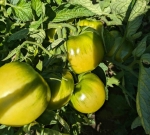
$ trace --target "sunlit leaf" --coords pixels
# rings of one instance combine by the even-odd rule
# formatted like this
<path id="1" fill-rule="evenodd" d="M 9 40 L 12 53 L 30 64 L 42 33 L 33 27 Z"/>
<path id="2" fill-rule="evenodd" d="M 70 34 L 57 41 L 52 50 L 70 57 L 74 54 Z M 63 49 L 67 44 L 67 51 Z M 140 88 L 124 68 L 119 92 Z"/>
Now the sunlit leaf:
<path id="1" fill-rule="evenodd" d="M 64 8 L 60 10 L 56 11 L 56 16 L 53 20 L 53 22 L 57 22 L 66 21 L 70 19 L 75 18 L 87 16 L 93 16 L 94 14 L 89 10 L 88 9 L 81 6 L 75 6 L 75 7 L 70 9 L 68 8 Z"/>
<path id="2" fill-rule="evenodd" d="M 35 11 L 38 17 L 41 15 L 43 9 L 42 8 L 43 4 L 42 4 L 41 0 L 31 0 L 31 5 L 32 7 Z"/>
<path id="3" fill-rule="evenodd" d="M 126 36 L 129 37 L 134 34 L 135 34 L 138 29 L 140 26 L 142 22 L 142 17 L 143 19 L 144 14 L 146 11 L 146 1 L 144 0 L 136 0 L 133 8 L 131 12 L 129 17 L 127 26 L 126 31 L 127 31 Z"/>
<path id="4" fill-rule="evenodd" d="M 27 21 L 31 20 L 33 16 L 32 14 L 31 3 L 30 2 L 26 2 L 26 0 L 20 0 L 17 4 L 17 5 L 12 6 L 12 10 L 13 9 L 16 16 L 17 17 L 22 21 L 24 22 Z"/>

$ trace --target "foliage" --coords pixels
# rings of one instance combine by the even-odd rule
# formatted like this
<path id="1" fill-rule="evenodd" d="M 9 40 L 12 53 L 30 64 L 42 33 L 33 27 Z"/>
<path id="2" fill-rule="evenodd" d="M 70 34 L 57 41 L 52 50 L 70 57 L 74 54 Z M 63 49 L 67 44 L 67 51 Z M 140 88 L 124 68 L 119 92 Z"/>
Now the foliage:
<path id="1" fill-rule="evenodd" d="M 89 0 L 0 0 L 0 66 L 13 61 L 22 61 L 29 64 L 46 79 L 50 78 L 51 74 L 57 74 L 59 77 L 62 69 L 66 68 L 70 70 L 76 83 L 78 82 L 77 75 L 73 72 L 68 63 L 67 58 L 66 42 L 69 37 L 78 35 L 88 27 L 81 28 L 77 23 L 82 19 L 86 19 L 97 20 L 103 22 L 103 28 L 101 32 L 101 36 L 105 50 L 105 55 L 103 60 L 96 69 L 92 71 L 104 82 L 107 96 L 104 106 L 96 112 L 92 114 L 82 114 L 72 108 L 69 103 L 65 106 L 56 110 L 46 110 L 38 119 L 27 125 L 20 127 L 13 127 L 4 125 L 0 125 L 0 134 L 2 135 L 6 134 L 10 135 L 35 134 L 52 135 L 50 134 L 67 135 L 71 134 L 75 135 L 88 133 L 86 127 L 90 126 L 93 129 L 97 130 L 98 134 L 124 135 L 131 134 L 150 134 L 150 107 L 149 103 L 150 95 L 150 69 L 150 32 L 150 21 L 149 0 L 97 0 L 93 1 Z M 115 58 L 118 50 L 110 58 L 107 54 L 114 44 L 115 42 L 120 48 L 129 46 L 123 42 L 126 41 L 130 42 L 133 48 L 129 57 L 119 63 Z M 54 40 L 50 41 L 48 38 L 47 31 L 52 28 L 56 29 Z M 114 30 L 122 34 L 115 37 L 108 32 Z M 52 78 L 58 80 L 62 77 L 58 78 Z M 123 125 L 120 128 L 119 125 Z"/>

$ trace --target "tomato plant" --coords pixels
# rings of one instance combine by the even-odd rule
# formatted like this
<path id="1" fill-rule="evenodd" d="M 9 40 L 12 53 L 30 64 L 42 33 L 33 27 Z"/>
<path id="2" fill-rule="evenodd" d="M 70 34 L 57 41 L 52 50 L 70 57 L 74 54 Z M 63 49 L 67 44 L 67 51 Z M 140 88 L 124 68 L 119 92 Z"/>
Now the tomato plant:
<path id="1" fill-rule="evenodd" d="M 73 94 L 71 98 L 71 105 L 78 111 L 84 113 L 91 113 L 95 112 L 99 109 L 101 108 L 105 101 L 106 96 L 105 95 L 105 87 L 103 83 L 95 74 L 91 73 L 87 73 L 79 77 L 79 82 L 75 85 L 75 89 Z"/>
<path id="2" fill-rule="evenodd" d="M 62 74 L 62 76 L 61 80 L 57 80 L 53 78 L 54 79 L 49 80 L 48 83 L 51 89 L 51 97 L 48 107 L 48 109 L 52 110 L 61 108 L 62 106 L 66 105 L 69 101 L 73 92 L 74 88 L 74 81 L 72 75 L 69 71 L 65 70 L 64 70 Z"/>
<path id="3" fill-rule="evenodd" d="M 102 41 L 99 36 L 95 33 L 90 31 L 86 31 L 77 36 L 73 36 L 69 37 L 69 38 L 66 43 L 68 55 L 68 60 L 70 64 L 71 67 L 75 73 L 79 74 L 85 72 L 90 71 L 96 68 L 98 65 L 103 59 L 104 53 L 104 49 Z"/>
<path id="4" fill-rule="evenodd" d="M 117 135 L 138 134 L 143 135 L 150 134 L 150 115 L 149 111 L 150 83 L 149 79 L 150 73 L 149 67 L 150 63 L 150 18 L 149 20 L 150 12 L 149 8 L 150 0 L 129 0 L 125 1 L 121 0 L 101 0 L 97 1 L 91 0 L 21 0 L 0 0 L 0 94 L 0 134 L 14 135 L 29 134 L 40 134 L 81 135 L 102 134 Z M 51 90 L 51 100 L 46 99 L 47 90 L 48 84 Z M 11 64 L 15 67 L 10 66 L 8 71 L 3 70 L 6 64 Z M 11 85 L 12 85 L 8 91 L 12 91 L 11 95 L 3 91 Z M 82 102 L 80 96 L 84 94 L 86 100 Z M 38 82 L 32 82 L 36 77 Z M 105 94 L 99 95 L 105 89 Z M 12 63 L 21 63 L 16 66 Z M 8 96 L 1 97 L 2 93 Z M 61 72 L 65 69 L 68 72 Z M 94 87 L 98 87 L 97 91 Z M 25 71 L 29 71 L 27 74 Z M 106 101 L 102 99 L 106 98 Z"/>
<path id="5" fill-rule="evenodd" d="M 45 80 L 30 66 L 28 64 L 19 62 L 13 62 L 9 63 L 4 65 L 5 66 L 0 67 L 0 75 L 1 73 L 0 80 L 1 84 L 0 97 L 0 104 L 1 112 L 0 123 L 3 124 L 11 126 L 22 126 L 26 124 L 28 124 L 33 121 L 37 118 L 43 113 L 47 106 L 49 102 L 51 95 L 49 87 Z"/>

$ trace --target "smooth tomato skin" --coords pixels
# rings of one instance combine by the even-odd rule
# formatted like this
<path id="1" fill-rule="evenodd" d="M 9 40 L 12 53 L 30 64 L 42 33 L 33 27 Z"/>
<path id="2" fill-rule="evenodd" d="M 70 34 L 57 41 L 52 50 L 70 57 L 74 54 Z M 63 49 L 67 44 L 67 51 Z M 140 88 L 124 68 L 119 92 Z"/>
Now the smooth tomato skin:
<path id="1" fill-rule="evenodd" d="M 53 42 L 56 34 L 57 30 L 56 28 L 50 28 L 52 29 L 48 29 L 47 32 L 47 36 L 50 42 Z"/>
<path id="2" fill-rule="evenodd" d="M 50 89 L 48 85 L 41 75 L 36 72 L 32 67 L 25 63 L 21 62 L 11 62 L 0 67 L 0 109 L 1 107 L 0 116 L 0 123 L 5 125 L 12 126 L 16 127 L 25 125 L 30 123 L 36 119 L 43 113 L 47 106 L 49 102 L 51 96 Z"/>
<path id="3" fill-rule="evenodd" d="M 80 20 L 78 24 L 80 26 L 87 26 L 92 28 L 98 31 L 99 32 L 103 31 L 102 30 L 103 24 L 101 21 L 95 20 L 90 20 L 82 19 L 84 20 Z"/>
<path id="4" fill-rule="evenodd" d="M 104 53 L 104 49 L 103 44 L 101 38 L 94 32 L 90 31 L 86 31 L 77 36 L 73 36 L 69 37 L 68 41 L 66 43 L 67 50 L 68 54 L 67 57 L 71 67 L 75 73 L 79 74 L 85 72 L 90 71 L 96 68 L 103 59 Z"/>
<path id="5" fill-rule="evenodd" d="M 91 73 L 86 73 L 79 79 L 79 83 L 75 86 L 75 89 L 70 101 L 71 101 L 71 106 L 78 111 L 82 113 L 93 113 L 100 109 L 103 105 L 105 101 L 106 94 L 105 93 L 105 87 L 103 83 L 95 74 Z"/>
<path id="6" fill-rule="evenodd" d="M 51 97 L 48 107 L 49 110 L 52 110 L 59 109 L 68 103 L 70 99 L 74 89 L 74 80 L 72 75 L 68 70 L 64 70 L 62 74 L 62 78 L 59 82 L 59 80 L 55 80 L 53 79 L 48 81 L 48 83 L 51 89 Z"/>

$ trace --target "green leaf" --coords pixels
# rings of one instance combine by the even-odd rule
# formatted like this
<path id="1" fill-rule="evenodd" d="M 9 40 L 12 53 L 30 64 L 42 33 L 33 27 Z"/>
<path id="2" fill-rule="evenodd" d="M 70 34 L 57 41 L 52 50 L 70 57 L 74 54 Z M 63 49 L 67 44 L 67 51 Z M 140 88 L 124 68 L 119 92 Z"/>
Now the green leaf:
<path id="1" fill-rule="evenodd" d="M 117 85 L 117 87 L 120 83 L 119 79 L 118 79 L 114 76 L 110 78 L 107 78 L 107 86 L 111 87 L 115 87 L 112 85 Z"/>
<path id="2" fill-rule="evenodd" d="M 135 4 L 131 12 L 129 17 L 127 26 L 126 30 L 127 30 L 126 36 L 129 37 L 136 33 L 136 32 L 140 26 L 142 22 L 142 17 L 143 19 L 144 14 L 146 11 L 146 5 L 147 5 L 145 0 L 136 0 Z"/>
<path id="3" fill-rule="evenodd" d="M 135 127 L 136 129 L 138 126 L 142 126 L 141 123 L 140 117 L 139 117 L 135 118 L 135 119 L 132 124 L 131 127 L 132 131 Z"/>
<path id="4" fill-rule="evenodd" d="M 54 111 L 46 109 L 42 114 L 41 116 L 40 114 L 40 118 L 39 116 L 36 121 L 45 125 L 47 125 L 56 124 L 57 122 L 55 118 L 56 114 Z"/>
<path id="5" fill-rule="evenodd" d="M 74 4 L 80 5 L 86 8 L 95 14 L 99 15 L 103 15 L 104 13 L 101 8 L 100 4 L 99 3 L 93 4 L 91 0 L 69 0 L 70 5 L 71 4 L 72 4 L 76 5 Z M 108 13 L 111 11 L 107 10 L 105 10 L 109 12 Z M 104 5 L 106 6 L 109 4 Z"/>
<path id="6" fill-rule="evenodd" d="M 16 16 L 17 17 L 22 21 L 25 22 L 26 21 L 30 21 L 33 17 L 32 13 L 31 4 L 30 2 L 26 2 L 26 0 L 20 0 L 18 4 L 17 2 L 17 5 L 13 5 L 12 8 L 13 9 Z"/>
<path id="7" fill-rule="evenodd" d="M 41 1 L 42 0 L 31 0 L 31 5 L 32 7 L 35 11 L 38 17 L 42 14 L 42 9 L 43 11 L 42 7 L 43 5 Z"/>
<path id="8" fill-rule="evenodd" d="M 32 29 L 30 29 L 31 31 L 30 37 L 34 38 L 37 42 L 38 43 L 42 43 L 46 36 L 46 34 L 44 30 L 42 29 L 37 30 L 32 32 Z"/>
<path id="9" fill-rule="evenodd" d="M 145 36 L 138 44 L 136 48 L 134 49 L 132 54 L 133 54 L 134 57 L 139 57 L 145 52 L 146 48 L 146 43 L 148 36 Z"/>
<path id="10" fill-rule="evenodd" d="M 60 5 L 62 2 L 62 0 L 55 0 L 58 5 Z"/>
<path id="11" fill-rule="evenodd" d="M 117 15 L 119 19 L 120 18 L 122 20 L 125 18 L 126 14 L 126 13 L 131 2 L 131 0 L 115 0 L 117 1 L 113 1 L 110 6 L 111 6 L 112 13 Z"/>
<path id="12" fill-rule="evenodd" d="M 62 133 L 56 130 L 51 129 L 47 128 L 44 128 L 43 135 L 70 135 L 68 134 Z"/>
<path id="13" fill-rule="evenodd" d="M 17 47 L 10 52 L 7 56 L 8 57 L 5 57 L 2 61 L 8 60 L 8 59 L 12 58 L 15 54 L 19 52 L 22 47 L 21 45 L 17 45 L 19 46 Z"/>
<path id="14" fill-rule="evenodd" d="M 136 98 L 136 102 L 137 110 L 139 116 L 143 127 L 146 133 L 146 134 L 150 134 L 150 118 L 149 120 L 150 116 L 150 78 L 149 80 L 150 76 L 150 65 L 149 67 L 150 61 L 150 54 L 143 54 L 141 58 L 141 61 L 139 69 L 139 75 L 138 86 L 138 90 Z"/>
<path id="15" fill-rule="evenodd" d="M 92 12 L 85 8 L 81 6 L 76 6 L 73 8 L 65 8 L 64 6 L 64 8 L 57 11 L 56 12 L 56 16 L 53 20 L 53 22 L 57 22 L 66 21 L 70 19 L 81 17 L 87 16 L 90 17 L 88 16 L 93 16 L 94 14 Z"/>
<path id="16" fill-rule="evenodd" d="M 17 40 L 21 39 L 26 38 L 27 34 L 28 36 L 29 30 L 30 29 L 22 29 L 14 33 L 8 38 L 8 42 L 12 41 L 13 40 Z"/>
<path id="17" fill-rule="evenodd" d="M 14 5 L 15 5 L 20 1 L 18 0 L 10 0 L 10 3 Z"/>
<path id="18" fill-rule="evenodd" d="M 70 130 L 70 128 L 68 124 L 60 115 L 56 114 L 56 118 L 63 127 L 69 132 Z"/>
<path id="19" fill-rule="evenodd" d="M 31 23 L 29 27 L 30 27 L 30 31 L 37 30 L 42 23 L 43 23 L 43 20 L 42 15 L 39 20 L 33 21 Z"/>

